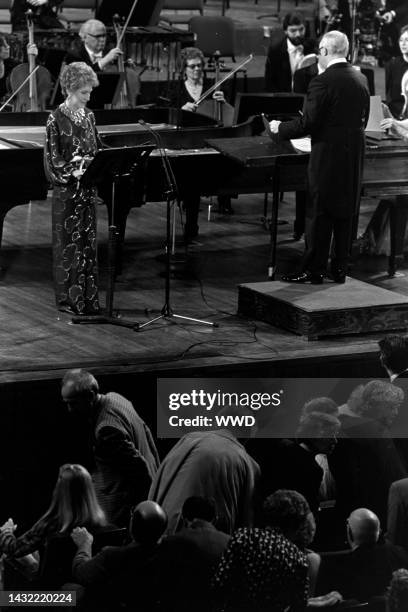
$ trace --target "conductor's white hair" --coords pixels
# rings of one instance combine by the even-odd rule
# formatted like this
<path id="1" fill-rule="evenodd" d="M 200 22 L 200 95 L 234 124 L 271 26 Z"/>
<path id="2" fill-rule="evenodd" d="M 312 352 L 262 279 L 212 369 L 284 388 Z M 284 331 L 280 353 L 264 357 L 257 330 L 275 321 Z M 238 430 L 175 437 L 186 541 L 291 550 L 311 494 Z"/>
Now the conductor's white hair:
<path id="1" fill-rule="evenodd" d="M 322 46 L 326 47 L 329 55 L 335 55 L 341 57 L 346 57 L 348 53 L 349 48 L 349 44 L 347 36 L 342 32 L 333 30 L 325 34 L 321 42 Z"/>

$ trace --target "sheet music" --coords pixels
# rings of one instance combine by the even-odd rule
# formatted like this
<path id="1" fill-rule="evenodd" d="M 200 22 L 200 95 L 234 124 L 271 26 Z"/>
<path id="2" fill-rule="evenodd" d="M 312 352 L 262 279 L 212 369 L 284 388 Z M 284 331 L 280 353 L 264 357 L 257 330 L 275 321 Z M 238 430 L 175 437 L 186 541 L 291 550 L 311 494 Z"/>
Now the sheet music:
<path id="1" fill-rule="evenodd" d="M 305 137 L 303 138 L 293 139 L 290 141 L 295 150 L 301 153 L 310 153 L 311 151 L 311 138 L 309 137 Z"/>

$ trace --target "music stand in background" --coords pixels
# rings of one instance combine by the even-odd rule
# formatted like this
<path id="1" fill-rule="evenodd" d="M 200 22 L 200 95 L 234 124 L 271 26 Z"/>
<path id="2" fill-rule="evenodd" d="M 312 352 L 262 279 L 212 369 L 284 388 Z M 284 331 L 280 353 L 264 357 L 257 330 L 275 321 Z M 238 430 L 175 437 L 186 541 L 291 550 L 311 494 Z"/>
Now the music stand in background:
<path id="1" fill-rule="evenodd" d="M 143 167 L 155 145 L 146 144 L 130 147 L 111 148 L 99 150 L 81 178 L 81 184 L 85 187 L 94 186 L 110 177 L 112 184 L 112 205 L 111 222 L 109 226 L 108 257 L 108 281 L 106 293 L 106 315 L 97 316 L 74 316 L 71 322 L 79 324 L 111 324 L 134 329 L 138 326 L 137 322 L 126 320 L 113 315 L 113 306 L 116 260 L 117 234 L 117 228 L 115 224 L 115 207 L 116 187 L 123 177 L 127 177 Z"/>

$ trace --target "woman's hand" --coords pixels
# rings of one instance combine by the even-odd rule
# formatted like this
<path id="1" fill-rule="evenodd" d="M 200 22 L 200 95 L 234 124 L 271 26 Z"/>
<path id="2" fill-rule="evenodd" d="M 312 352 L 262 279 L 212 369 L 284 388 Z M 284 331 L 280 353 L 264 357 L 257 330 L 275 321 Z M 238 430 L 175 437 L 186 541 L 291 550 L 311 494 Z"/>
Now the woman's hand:
<path id="1" fill-rule="evenodd" d="M 224 92 L 220 90 L 218 90 L 214 92 L 212 97 L 215 101 L 224 103 L 226 102 L 224 94 Z"/>
<path id="2" fill-rule="evenodd" d="M 17 527 L 12 518 L 9 518 L 0 528 L 0 533 L 5 534 L 13 534 Z"/>
<path id="3" fill-rule="evenodd" d="M 392 129 L 397 123 L 397 121 L 393 118 L 386 118 L 382 120 L 381 119 L 380 126 L 382 130 Z"/>
<path id="4" fill-rule="evenodd" d="M 38 55 L 38 49 L 36 44 L 34 43 L 29 43 L 26 48 L 27 50 L 27 55 L 30 56 L 30 55 L 35 57 L 36 56 Z"/>
<path id="5" fill-rule="evenodd" d="M 187 102 L 182 106 L 182 110 L 184 110 L 192 112 L 196 112 L 197 108 L 197 105 L 191 102 Z"/>
<path id="6" fill-rule="evenodd" d="M 84 168 L 80 169 L 77 169 L 72 171 L 72 175 L 77 179 L 81 177 L 84 174 L 85 170 Z"/>

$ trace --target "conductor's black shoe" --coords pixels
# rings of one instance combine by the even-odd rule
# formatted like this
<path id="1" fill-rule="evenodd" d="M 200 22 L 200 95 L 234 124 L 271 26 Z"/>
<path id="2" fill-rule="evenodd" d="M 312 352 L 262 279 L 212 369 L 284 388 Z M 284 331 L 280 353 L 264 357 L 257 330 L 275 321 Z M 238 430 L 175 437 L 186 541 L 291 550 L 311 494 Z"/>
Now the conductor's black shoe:
<path id="1" fill-rule="evenodd" d="M 332 278 L 334 282 L 340 284 L 344 284 L 346 280 L 346 274 L 343 270 L 339 269 L 337 270 L 333 270 L 331 274 Z"/>
<path id="2" fill-rule="evenodd" d="M 303 284 L 301 283 L 322 284 L 323 282 L 323 274 L 316 274 L 309 272 L 302 272 L 300 273 L 294 273 L 282 276 L 281 280 L 285 282 Z"/>

